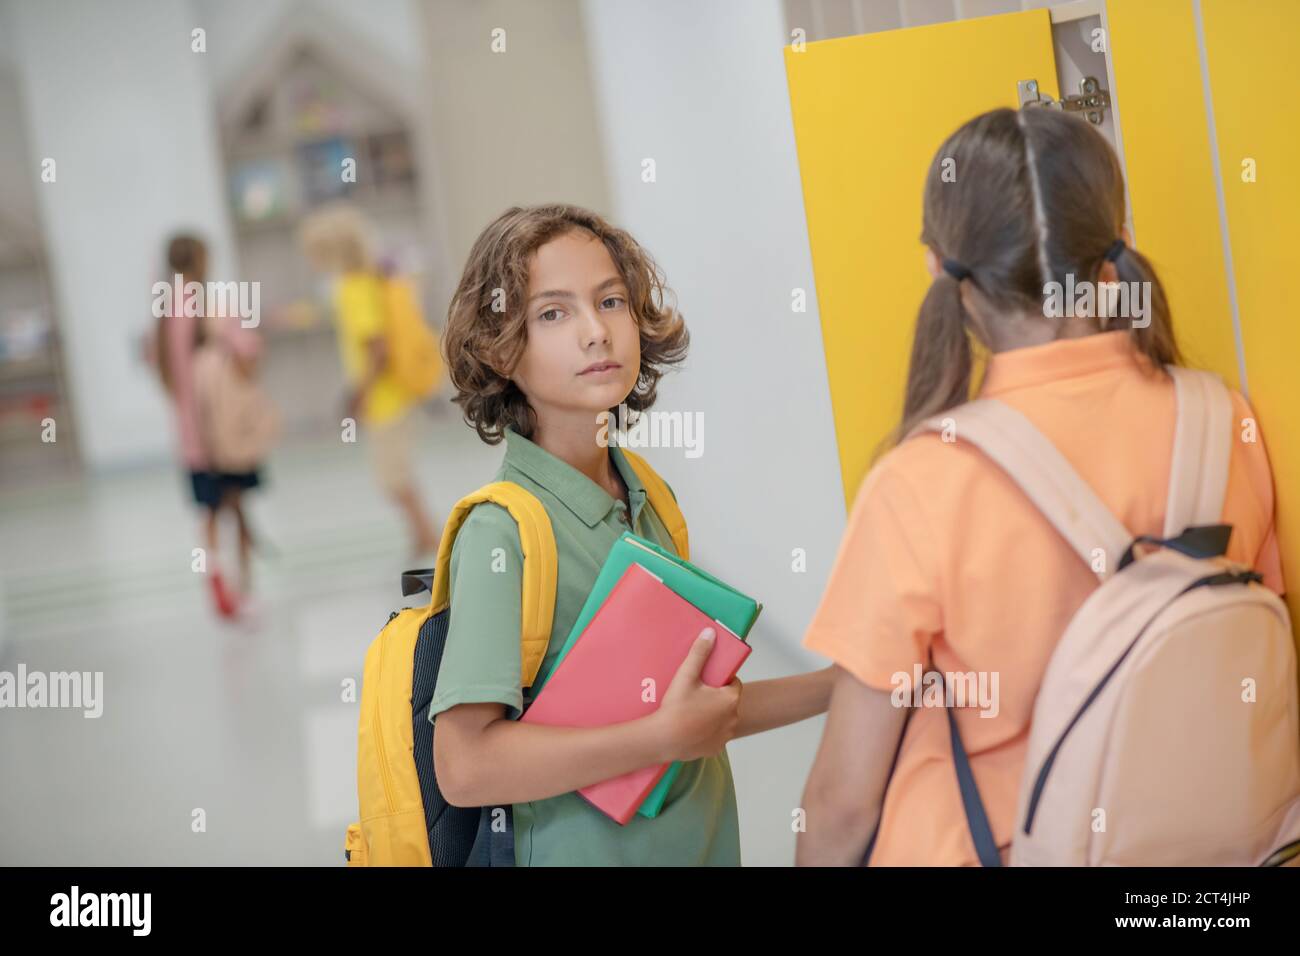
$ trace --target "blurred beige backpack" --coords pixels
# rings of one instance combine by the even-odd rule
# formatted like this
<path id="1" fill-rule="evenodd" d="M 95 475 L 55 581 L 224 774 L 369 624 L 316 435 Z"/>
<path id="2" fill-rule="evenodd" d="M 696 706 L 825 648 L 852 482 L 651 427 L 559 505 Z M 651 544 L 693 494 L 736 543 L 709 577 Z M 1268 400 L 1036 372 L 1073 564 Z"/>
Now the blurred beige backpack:
<path id="1" fill-rule="evenodd" d="M 218 340 L 203 345 L 196 352 L 194 362 L 195 395 L 202 443 L 208 453 L 211 470 L 228 473 L 244 473 L 254 470 L 264 461 L 281 433 L 279 411 L 253 374 L 251 363 L 236 356 L 230 347 Z"/>
<path id="2" fill-rule="evenodd" d="M 1234 431 L 1231 397 L 1221 381 L 1208 373 L 1170 367 L 1177 394 L 1177 419 L 1163 539 L 1133 538 L 1046 438 L 1021 413 L 994 399 L 977 400 L 924 423 L 927 430 L 944 431 L 943 417 L 954 419 L 957 440 L 970 442 L 1004 470 L 1100 578 L 1100 585 L 1081 605 L 1052 653 L 1035 701 L 1009 858 L 1012 865 L 1240 866 L 1300 864 L 1300 727 L 1298 723 L 1295 649 L 1286 606 L 1252 571 L 1224 559 L 1231 526 L 1220 525 Z M 996 867 L 1001 861 L 951 708 L 948 713 L 957 781 L 980 864 Z"/>

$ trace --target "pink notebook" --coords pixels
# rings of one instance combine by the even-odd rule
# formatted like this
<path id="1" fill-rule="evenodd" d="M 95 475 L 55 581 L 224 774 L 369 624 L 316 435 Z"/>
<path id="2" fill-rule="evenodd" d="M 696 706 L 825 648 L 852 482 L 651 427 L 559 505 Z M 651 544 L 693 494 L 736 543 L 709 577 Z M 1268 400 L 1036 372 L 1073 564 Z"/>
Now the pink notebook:
<path id="1" fill-rule="evenodd" d="M 658 708 L 659 702 L 702 629 L 712 627 L 717 634 L 715 645 L 700 675 L 705 684 L 722 687 L 732 679 L 752 649 L 749 645 L 664 585 L 661 580 L 639 564 L 630 564 L 576 643 L 520 720 L 552 726 L 588 727 L 603 726 L 647 716 Z M 581 789 L 579 794 L 620 824 L 626 824 L 669 767 L 668 762 L 634 771 Z M 645 680 L 653 678 L 655 694 L 647 693 Z"/>

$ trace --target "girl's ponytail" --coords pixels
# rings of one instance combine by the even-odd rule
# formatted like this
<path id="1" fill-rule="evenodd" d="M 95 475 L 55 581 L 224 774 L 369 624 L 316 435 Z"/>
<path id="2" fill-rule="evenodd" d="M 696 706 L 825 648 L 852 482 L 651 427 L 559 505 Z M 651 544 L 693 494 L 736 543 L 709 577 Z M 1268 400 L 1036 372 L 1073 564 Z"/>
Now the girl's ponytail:
<path id="1" fill-rule="evenodd" d="M 919 310 L 909 364 L 902 417 L 899 426 L 882 447 L 891 447 L 905 439 L 915 426 L 932 415 L 967 401 L 971 384 L 973 361 L 968 317 L 962 303 L 959 281 L 944 272 L 932 282 Z"/>
<path id="2" fill-rule="evenodd" d="M 1139 287 L 1150 291 L 1147 301 L 1148 314 L 1140 319 L 1135 316 L 1130 318 L 1130 335 L 1136 349 L 1142 353 L 1158 368 L 1168 364 L 1181 365 L 1183 361 L 1174 335 L 1170 310 L 1163 286 L 1151 262 L 1140 251 L 1127 246 L 1114 260 L 1118 281 L 1134 289 L 1133 283 L 1141 283 Z"/>

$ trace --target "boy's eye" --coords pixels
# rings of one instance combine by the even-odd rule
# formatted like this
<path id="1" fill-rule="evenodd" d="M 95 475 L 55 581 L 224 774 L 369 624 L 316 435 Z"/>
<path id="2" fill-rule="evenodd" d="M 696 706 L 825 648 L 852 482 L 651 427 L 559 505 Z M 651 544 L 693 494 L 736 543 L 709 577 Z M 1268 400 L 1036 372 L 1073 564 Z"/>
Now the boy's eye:
<path id="1" fill-rule="evenodd" d="M 542 322 L 552 321 L 552 315 L 556 320 L 562 314 L 561 310 L 552 308 L 540 313 L 538 317 Z"/>
<path id="2" fill-rule="evenodd" d="M 614 309 L 625 302 L 624 298 L 620 295 L 614 295 L 605 298 L 601 303 L 602 307 L 608 306 Z M 616 305 L 610 306 L 609 303 L 616 303 Z"/>

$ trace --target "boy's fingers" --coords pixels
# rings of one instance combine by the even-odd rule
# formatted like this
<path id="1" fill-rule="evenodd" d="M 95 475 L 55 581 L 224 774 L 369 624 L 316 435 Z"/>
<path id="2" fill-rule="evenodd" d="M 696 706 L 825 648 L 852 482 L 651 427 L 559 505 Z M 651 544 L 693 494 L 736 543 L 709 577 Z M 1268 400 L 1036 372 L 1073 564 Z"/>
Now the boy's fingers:
<path id="1" fill-rule="evenodd" d="M 691 680 L 698 680 L 705 664 L 713 648 L 716 634 L 713 628 L 709 627 L 702 630 L 692 646 L 679 671 L 679 675 L 684 675 Z"/>

